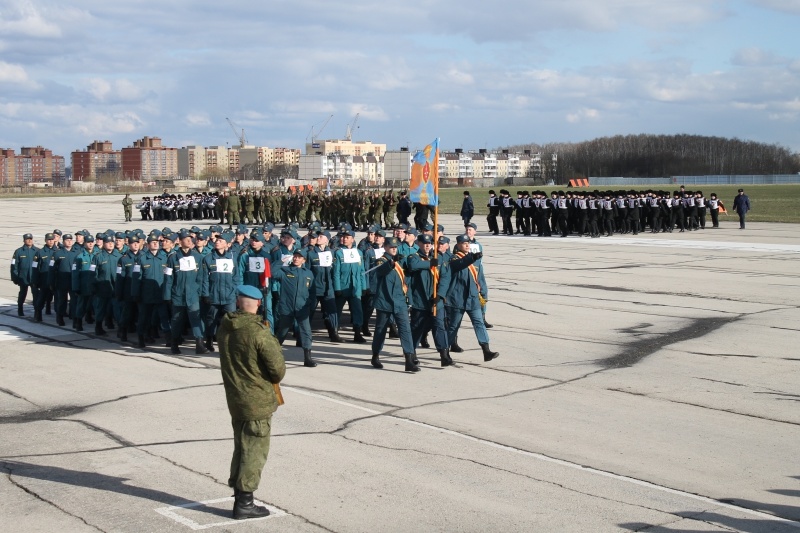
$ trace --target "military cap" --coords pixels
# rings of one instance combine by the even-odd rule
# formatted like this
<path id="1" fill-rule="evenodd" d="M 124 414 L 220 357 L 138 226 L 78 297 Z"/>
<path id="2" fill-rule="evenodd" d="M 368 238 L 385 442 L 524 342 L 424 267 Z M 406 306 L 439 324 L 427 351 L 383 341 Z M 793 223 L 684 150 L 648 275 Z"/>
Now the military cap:
<path id="1" fill-rule="evenodd" d="M 381 229 L 379 225 L 375 224 L 368 227 L 368 233 L 375 233 Z"/>
<path id="2" fill-rule="evenodd" d="M 249 238 L 251 240 L 255 240 L 263 243 L 266 241 L 265 240 L 262 234 L 254 230 L 254 231 L 250 233 Z"/>
<path id="3" fill-rule="evenodd" d="M 154 242 L 158 242 L 159 240 L 160 239 L 156 236 L 152 234 L 147 237 L 146 242 L 149 243 Z"/>
<path id="4" fill-rule="evenodd" d="M 439 236 L 438 240 L 438 244 L 448 244 L 450 243 L 450 239 L 446 236 L 442 235 L 443 236 Z"/>
<path id="5" fill-rule="evenodd" d="M 427 223 L 423 228 L 424 231 L 433 231 L 433 226 L 431 223 Z"/>
<path id="6" fill-rule="evenodd" d="M 469 237 L 465 234 L 461 234 L 456 237 L 456 242 L 459 243 L 470 242 L 470 241 Z"/>
<path id="7" fill-rule="evenodd" d="M 121 232 L 117 232 L 114 236 L 115 239 L 124 239 L 126 238 L 126 234 Z"/>
<path id="8" fill-rule="evenodd" d="M 179 237 L 179 235 L 175 232 L 170 232 L 172 233 L 167 233 L 163 235 L 164 239 L 167 240 L 174 242 L 178 241 Z"/>
<path id="9" fill-rule="evenodd" d="M 384 248 L 397 248 L 399 245 L 399 241 L 400 240 L 395 237 L 391 237 L 386 239 L 384 243 Z"/>
<path id="10" fill-rule="evenodd" d="M 95 241 L 98 243 L 103 243 L 107 241 L 105 240 L 111 241 L 112 239 L 104 233 L 100 233 L 95 236 Z"/>
<path id="11" fill-rule="evenodd" d="M 244 297 L 256 300 L 261 300 L 263 296 L 259 289 L 250 285 L 240 285 L 236 287 L 237 296 Z"/>
<path id="12" fill-rule="evenodd" d="M 62 231 L 61 230 L 56 228 L 56 229 L 53 230 L 53 234 L 61 236 L 62 235 Z"/>
<path id="13" fill-rule="evenodd" d="M 386 235 L 386 232 L 383 230 L 381 229 L 375 232 L 376 237 L 377 236 L 384 237 L 385 239 Z"/>
<path id="14" fill-rule="evenodd" d="M 433 240 L 432 236 L 429 234 L 421 234 L 417 237 L 417 241 L 422 244 L 432 244 Z"/>
<path id="15" fill-rule="evenodd" d="M 418 235 L 419 232 L 414 228 L 410 228 L 406 230 L 406 233 L 412 235 Z"/>
<path id="16" fill-rule="evenodd" d="M 348 236 L 355 237 L 355 232 L 351 230 L 347 230 L 349 231 L 345 231 L 341 234 L 344 236 Z"/>
<path id="17" fill-rule="evenodd" d="M 160 230 L 156 229 L 153 230 L 152 229 L 149 235 L 159 237 L 163 234 Z"/>
<path id="18" fill-rule="evenodd" d="M 88 235 L 84 235 L 84 242 L 95 242 L 95 237 L 90 234 Z"/>
<path id="19" fill-rule="evenodd" d="M 225 240 L 225 242 L 230 243 L 232 242 L 234 238 L 234 234 L 231 232 L 224 232 L 219 235 L 219 238 Z"/>
<path id="20" fill-rule="evenodd" d="M 397 225 L 397 229 L 404 230 L 402 231 L 407 231 L 409 228 L 409 224 L 405 223 L 401 223 Z"/>
<path id="21" fill-rule="evenodd" d="M 129 242 L 138 242 L 141 240 L 139 235 L 137 234 L 133 234 L 128 237 Z"/>
<path id="22" fill-rule="evenodd" d="M 63 240 L 65 240 L 70 239 L 70 240 L 74 239 L 73 235 L 71 234 L 64 234 L 63 236 Z"/>
<path id="23" fill-rule="evenodd" d="M 477 230 L 477 225 L 474 223 L 471 222 L 464 227 L 467 227 L 472 228 Z"/>
<path id="24" fill-rule="evenodd" d="M 164 234 L 173 233 L 173 229 L 172 231 L 171 228 L 167 227 L 163 227 L 161 231 L 163 235 Z"/>
<path id="25" fill-rule="evenodd" d="M 308 253 L 307 249 L 303 248 L 299 248 L 299 249 L 294 250 L 293 255 L 299 255 L 305 259 L 307 260 L 308 258 Z"/>
<path id="26" fill-rule="evenodd" d="M 744 192 L 744 190 L 740 188 L 739 190 L 738 188 L 738 192 L 740 193 Z"/>
<path id="27" fill-rule="evenodd" d="M 196 238 L 199 240 L 209 240 L 210 236 L 211 236 L 209 231 L 207 230 L 202 230 L 197 234 Z"/>
<path id="28" fill-rule="evenodd" d="M 321 232 L 321 235 L 325 236 L 326 238 L 330 240 L 331 239 L 331 235 L 329 231 L 326 230 Z"/>
<path id="29" fill-rule="evenodd" d="M 32 239 L 33 239 L 33 235 L 31 233 L 27 233 L 23 235 L 23 240 Z"/>
<path id="30" fill-rule="evenodd" d="M 45 240 L 54 240 L 55 238 L 55 237 L 54 233 L 47 233 L 45 236 Z"/>
<path id="31" fill-rule="evenodd" d="M 190 228 L 190 231 L 194 233 L 199 233 L 202 231 L 199 227 L 195 225 Z"/>
<path id="32" fill-rule="evenodd" d="M 192 237 L 192 236 L 189 230 L 185 229 L 181 229 L 178 235 L 180 239 L 189 238 L 187 237 Z"/>
<path id="33" fill-rule="evenodd" d="M 223 232 L 223 228 L 219 225 L 212 225 L 208 230 L 214 233 L 221 233 Z"/>
<path id="34" fill-rule="evenodd" d="M 269 232 L 271 233 L 274 229 L 274 225 L 271 223 L 265 223 L 262 228 L 262 232 Z"/>
<path id="35" fill-rule="evenodd" d="M 488 194 L 492 194 L 492 195 L 496 194 L 494 190 L 490 190 L 489 189 Z"/>
<path id="36" fill-rule="evenodd" d="M 293 231 L 289 228 L 285 228 L 281 230 L 280 235 L 281 237 L 286 236 L 290 236 L 294 238 Z"/>
<path id="37" fill-rule="evenodd" d="M 341 223 L 339 227 L 340 231 L 351 231 L 353 230 L 352 226 L 348 223 L 344 222 L 345 223 Z"/>

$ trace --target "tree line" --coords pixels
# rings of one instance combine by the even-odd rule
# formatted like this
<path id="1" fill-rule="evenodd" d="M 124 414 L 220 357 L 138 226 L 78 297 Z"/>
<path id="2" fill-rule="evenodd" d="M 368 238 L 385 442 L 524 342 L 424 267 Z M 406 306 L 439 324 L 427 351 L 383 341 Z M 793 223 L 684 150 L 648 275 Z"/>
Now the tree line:
<path id="1" fill-rule="evenodd" d="M 577 143 L 557 143 L 521 145 L 508 147 L 511 151 L 530 150 L 541 153 L 542 165 L 541 177 L 545 180 L 551 179 L 557 183 L 564 183 L 570 178 L 601 177 L 663 177 L 685 175 L 772 174 L 792 174 L 800 172 L 800 154 L 777 144 L 768 144 L 745 140 L 684 134 L 670 135 L 639 134 L 604 137 Z M 557 154 L 557 163 L 552 165 L 552 154 Z"/>

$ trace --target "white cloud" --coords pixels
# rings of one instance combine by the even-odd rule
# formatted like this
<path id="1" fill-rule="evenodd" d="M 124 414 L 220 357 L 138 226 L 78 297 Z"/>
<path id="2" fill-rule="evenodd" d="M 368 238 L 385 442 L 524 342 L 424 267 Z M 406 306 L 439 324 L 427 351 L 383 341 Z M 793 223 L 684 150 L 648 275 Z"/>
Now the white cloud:
<path id="1" fill-rule="evenodd" d="M 800 14 L 800 3 L 796 0 L 749 0 L 754 4 L 761 7 L 791 14 Z"/>
<path id="2" fill-rule="evenodd" d="M 755 47 L 738 49 L 734 54 L 732 60 L 733 64 L 741 66 L 757 66 L 772 65 L 786 63 L 786 59 L 782 58 L 771 52 Z"/>
<path id="3" fill-rule="evenodd" d="M 35 85 L 29 78 L 25 68 L 19 65 L 7 63 L 3 61 L 0 61 L 0 83 L 18 84 L 30 86 Z"/>
<path id="4" fill-rule="evenodd" d="M 349 104 L 349 116 L 354 117 L 356 113 L 359 113 L 359 125 L 363 119 L 375 121 L 387 121 L 389 118 L 386 112 L 381 107 L 368 104 Z M 349 119 L 348 124 L 352 122 L 352 119 Z"/>
<path id="5" fill-rule="evenodd" d="M 443 103 L 436 103 L 429 106 L 428 109 L 437 112 L 449 112 L 458 111 L 462 108 L 459 105 L 451 103 L 441 102 Z"/>
<path id="6" fill-rule="evenodd" d="M 44 16 L 30 1 L 5 1 L 0 6 L 0 34 L 41 38 L 49 38 L 60 37 L 62 33 L 60 27 L 53 22 L 53 18 Z"/>
<path id="7" fill-rule="evenodd" d="M 567 122 L 572 123 L 577 123 L 582 122 L 588 120 L 595 120 L 599 118 L 600 114 L 598 110 L 586 108 L 582 108 L 572 113 L 567 113 L 566 118 Z"/>
<path id="8" fill-rule="evenodd" d="M 207 126 L 211 124 L 211 120 L 206 112 L 190 112 L 186 117 L 186 121 L 187 125 L 195 127 L 198 126 Z"/>
<path id="9" fill-rule="evenodd" d="M 143 89 L 127 79 L 115 79 L 109 80 L 102 78 L 91 78 L 83 82 L 84 87 L 97 101 L 105 103 L 114 102 L 133 102 L 141 100 L 147 94 Z"/>
<path id="10" fill-rule="evenodd" d="M 471 85 L 475 83 L 475 79 L 473 75 L 460 68 L 453 66 L 446 70 L 441 77 L 441 80 L 447 83 L 451 83 L 457 85 Z"/>

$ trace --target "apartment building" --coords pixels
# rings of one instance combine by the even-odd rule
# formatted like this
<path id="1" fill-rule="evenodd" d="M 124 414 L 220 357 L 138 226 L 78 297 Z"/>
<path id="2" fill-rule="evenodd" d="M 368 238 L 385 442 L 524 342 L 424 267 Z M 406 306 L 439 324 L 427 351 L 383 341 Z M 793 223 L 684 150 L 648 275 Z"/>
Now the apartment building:
<path id="1" fill-rule="evenodd" d="M 122 169 L 122 156 L 121 151 L 115 151 L 111 141 L 95 141 L 87 147 L 86 151 L 75 151 L 71 153 L 72 177 L 73 181 L 97 181 L 98 178 L 111 177 L 118 177 Z"/>
<path id="2" fill-rule="evenodd" d="M 54 155 L 51 150 L 39 146 L 35 147 L 22 147 L 18 156 L 13 149 L 0 149 L 0 185 L 21 185 L 33 183 L 51 183 L 55 185 L 64 183 L 65 177 L 65 160 L 63 156 Z"/>
<path id="3" fill-rule="evenodd" d="M 178 149 L 162 146 L 161 138 L 144 136 L 141 140 L 134 141 L 133 146 L 122 148 L 122 169 L 123 179 L 132 180 L 151 181 L 157 179 L 172 178 L 178 175 Z"/>

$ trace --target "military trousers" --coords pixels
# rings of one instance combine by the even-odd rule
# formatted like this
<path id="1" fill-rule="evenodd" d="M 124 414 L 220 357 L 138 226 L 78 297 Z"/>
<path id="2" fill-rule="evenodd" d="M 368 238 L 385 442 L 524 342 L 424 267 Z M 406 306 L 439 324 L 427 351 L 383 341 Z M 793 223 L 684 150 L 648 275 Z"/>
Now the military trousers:
<path id="1" fill-rule="evenodd" d="M 449 344 L 452 345 L 456 337 L 465 313 L 469 316 L 479 344 L 489 344 L 489 337 L 485 325 L 483 314 L 480 307 L 466 310 L 452 307 L 446 307 L 447 315 L 447 331 Z"/>
<path id="2" fill-rule="evenodd" d="M 188 318 L 192 331 L 192 334 L 195 340 L 203 339 L 203 334 L 199 302 L 189 306 L 181 306 L 173 304 L 172 309 L 172 318 L 170 326 L 170 330 L 179 336 L 183 330 L 185 322 Z"/>
<path id="3" fill-rule="evenodd" d="M 143 336 L 148 333 L 150 327 L 160 325 L 161 329 L 166 332 L 171 332 L 170 328 L 169 311 L 166 302 L 152 303 L 146 303 L 142 302 L 138 304 L 138 315 L 137 334 Z M 179 335 L 180 331 L 175 333 Z"/>
<path id="4" fill-rule="evenodd" d="M 418 346 L 421 340 L 429 331 L 433 332 L 434 343 L 437 350 L 448 349 L 449 345 L 445 323 L 446 313 L 444 306 L 441 302 L 437 305 L 435 316 L 431 308 L 422 310 L 411 308 L 410 314 L 413 346 Z"/>
<path id="5" fill-rule="evenodd" d="M 234 438 L 234 449 L 231 462 L 230 475 L 228 482 L 229 486 L 242 492 L 255 492 L 259 486 L 263 469 L 267 459 L 270 444 L 271 422 L 271 417 L 261 420 L 248 421 L 233 419 L 232 423 Z"/>
<path id="6" fill-rule="evenodd" d="M 295 329 L 299 335 L 299 339 L 303 349 L 311 349 L 312 341 L 312 336 L 309 315 L 309 310 L 306 308 L 291 314 L 280 315 L 275 330 L 275 334 L 280 344 L 284 341 L 290 329 Z"/>
<path id="7" fill-rule="evenodd" d="M 38 294 L 34 302 L 34 309 L 40 312 L 44 309 L 45 305 L 48 305 L 50 301 L 53 297 L 53 291 L 47 284 L 39 288 Z"/>
<path id="8" fill-rule="evenodd" d="M 323 314 L 323 318 L 327 325 L 331 327 L 334 331 L 338 330 L 339 326 L 338 316 L 335 298 L 316 297 Z M 316 310 L 316 305 L 311 311 L 310 320 L 313 321 L 314 314 Z"/>
<path id="9" fill-rule="evenodd" d="M 362 305 L 360 298 L 352 294 L 349 296 L 341 296 L 335 298 L 339 324 L 341 325 L 342 321 L 343 311 L 345 303 L 347 303 L 351 314 L 352 323 L 356 330 L 360 329 L 363 323 Z"/>
<path id="10" fill-rule="evenodd" d="M 210 304 L 204 316 L 205 331 L 204 334 L 206 339 L 213 339 L 224 315 L 227 312 L 234 312 L 236 309 L 236 302 L 234 301 L 224 304 Z"/>
<path id="11" fill-rule="evenodd" d="M 400 312 L 383 311 L 378 309 L 376 312 L 376 325 L 373 333 L 372 348 L 372 354 L 375 355 L 379 354 L 383 347 L 386 335 L 391 319 L 393 319 L 397 327 L 400 338 L 401 346 L 404 354 L 416 354 L 415 347 L 412 337 L 408 313 L 404 310 Z"/>

